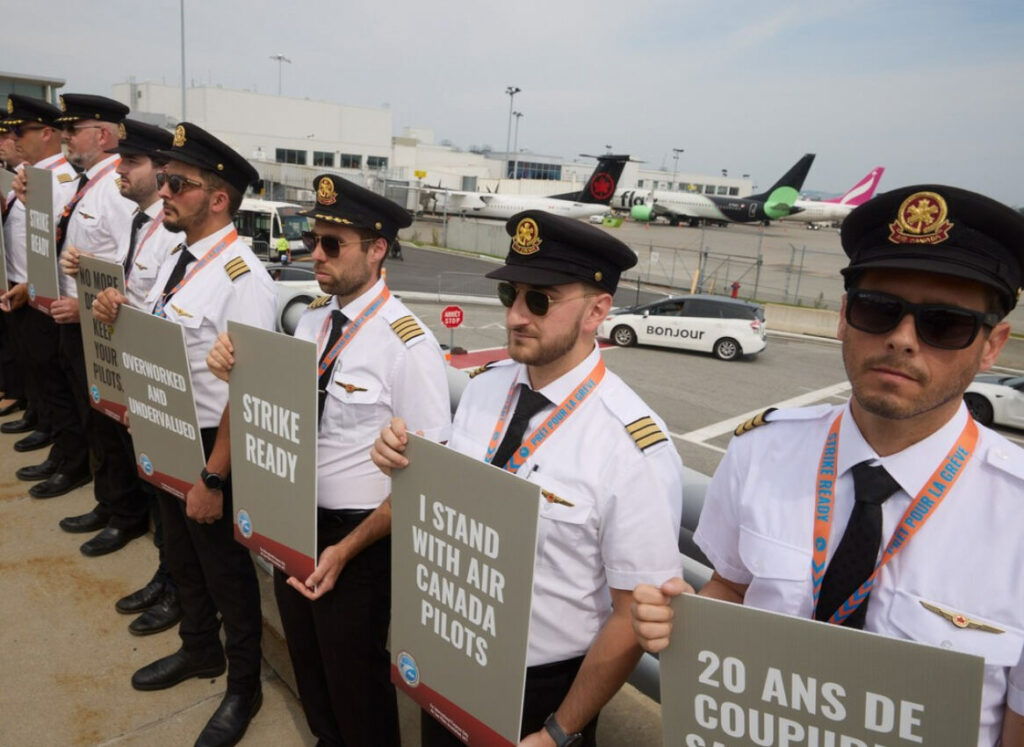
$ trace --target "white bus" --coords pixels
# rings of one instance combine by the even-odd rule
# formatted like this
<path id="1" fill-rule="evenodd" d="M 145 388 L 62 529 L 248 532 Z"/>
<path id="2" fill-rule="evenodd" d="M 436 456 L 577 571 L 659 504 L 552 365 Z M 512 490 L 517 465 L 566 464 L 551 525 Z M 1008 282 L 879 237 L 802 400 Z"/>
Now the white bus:
<path id="1" fill-rule="evenodd" d="M 311 225 L 310 219 L 298 214 L 304 209 L 300 205 L 288 203 L 245 198 L 234 220 L 241 239 L 249 244 L 260 258 L 275 260 L 277 256 L 276 245 L 277 240 L 282 234 L 288 241 L 292 254 L 296 255 L 305 251 L 301 241 L 301 233 Z"/>

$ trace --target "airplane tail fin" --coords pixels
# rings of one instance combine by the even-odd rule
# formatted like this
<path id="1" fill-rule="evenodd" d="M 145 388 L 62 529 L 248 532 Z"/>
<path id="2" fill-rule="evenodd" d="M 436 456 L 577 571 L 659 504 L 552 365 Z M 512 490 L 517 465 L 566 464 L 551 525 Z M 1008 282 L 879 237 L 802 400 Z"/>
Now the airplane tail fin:
<path id="1" fill-rule="evenodd" d="M 625 165 L 631 158 L 627 155 L 615 155 L 607 154 L 598 157 L 598 162 L 594 170 L 581 191 L 550 196 L 559 199 L 565 199 L 588 204 L 600 204 L 609 205 L 615 191 Z"/>
<path id="2" fill-rule="evenodd" d="M 805 155 L 767 191 L 757 195 L 752 195 L 751 199 L 764 201 L 764 212 L 769 219 L 777 219 L 790 214 L 816 155 L 810 153 Z"/>
<path id="3" fill-rule="evenodd" d="M 884 167 L 880 166 L 873 169 L 841 197 L 825 201 L 830 203 L 854 206 L 858 206 L 869 200 L 873 195 L 884 172 Z"/>

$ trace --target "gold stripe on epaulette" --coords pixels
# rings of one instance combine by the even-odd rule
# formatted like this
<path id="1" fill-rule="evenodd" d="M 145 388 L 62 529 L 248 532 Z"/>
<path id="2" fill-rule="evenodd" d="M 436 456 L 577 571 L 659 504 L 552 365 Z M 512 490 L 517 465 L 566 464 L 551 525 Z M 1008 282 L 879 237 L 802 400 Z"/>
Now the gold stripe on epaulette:
<path id="1" fill-rule="evenodd" d="M 766 418 L 770 413 L 774 412 L 777 408 L 771 407 L 761 413 L 739 425 L 734 431 L 734 436 L 739 436 L 744 434 L 755 428 L 766 424 L 769 422 Z"/>
<path id="2" fill-rule="evenodd" d="M 69 174 L 65 173 L 61 173 L 57 175 L 58 182 L 62 184 L 67 183 L 73 180 L 73 177 Z"/>
<path id="3" fill-rule="evenodd" d="M 308 304 L 307 309 L 316 309 L 321 308 L 325 306 L 330 303 L 332 296 L 328 295 L 321 295 L 316 298 Z"/>
<path id="4" fill-rule="evenodd" d="M 394 331 L 404 344 L 419 336 L 424 335 L 424 331 L 413 316 L 408 315 L 393 322 L 391 326 Z"/>
<path id="5" fill-rule="evenodd" d="M 662 431 L 650 416 L 645 416 L 626 425 L 626 430 L 639 448 L 643 451 L 656 444 L 667 440 L 667 436 Z"/>
<path id="6" fill-rule="evenodd" d="M 481 366 L 474 369 L 468 373 L 468 377 L 472 379 L 481 374 L 491 369 L 496 361 L 490 361 Z"/>
<path id="7" fill-rule="evenodd" d="M 224 268 L 230 279 L 234 280 L 250 271 L 250 269 L 241 257 L 237 257 L 230 260 L 225 264 Z"/>

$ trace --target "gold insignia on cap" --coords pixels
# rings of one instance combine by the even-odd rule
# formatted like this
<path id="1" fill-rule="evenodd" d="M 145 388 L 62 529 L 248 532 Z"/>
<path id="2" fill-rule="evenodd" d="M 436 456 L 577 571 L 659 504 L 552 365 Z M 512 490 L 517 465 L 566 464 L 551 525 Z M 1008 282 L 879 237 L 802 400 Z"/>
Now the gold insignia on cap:
<path id="1" fill-rule="evenodd" d="M 62 112 L 66 112 L 67 110 L 67 106 L 63 96 L 60 96 L 59 99 L 60 108 Z"/>
<path id="2" fill-rule="evenodd" d="M 988 624 L 973 620 L 963 614 L 944 609 L 919 599 L 919 603 L 927 610 L 944 618 L 957 627 L 963 629 L 972 629 L 995 634 L 1000 634 L 1005 633 L 1005 630 Z"/>
<path id="3" fill-rule="evenodd" d="M 330 177 L 325 176 L 320 179 L 317 186 L 317 203 L 324 205 L 333 205 L 337 200 L 337 193 L 333 181 Z"/>
<path id="4" fill-rule="evenodd" d="M 126 128 L 124 123 L 118 123 L 118 134 L 119 140 L 124 140 L 127 136 Z"/>
<path id="5" fill-rule="evenodd" d="M 374 226 L 376 230 L 381 230 L 382 228 L 382 223 L 378 221 L 379 222 L 375 222 Z"/>
<path id="6" fill-rule="evenodd" d="M 603 273 L 600 271 L 596 271 L 594 274 L 594 279 L 596 282 L 600 282 L 603 278 Z"/>
<path id="7" fill-rule="evenodd" d="M 942 196 L 934 192 L 925 191 L 915 193 L 906 198 L 900 206 L 894 222 L 890 224 L 889 242 L 900 244 L 935 244 L 946 240 L 953 224 L 947 220 L 948 210 L 946 202 Z"/>
<path id="8" fill-rule="evenodd" d="M 531 218 L 523 218 L 517 225 L 515 234 L 512 241 L 512 250 L 519 254 L 528 255 L 538 252 L 541 242 L 539 235 L 539 227 L 535 220 Z"/>
<path id="9" fill-rule="evenodd" d="M 7 111 L 9 114 L 13 113 L 14 109 L 14 104 L 12 99 L 8 98 L 7 101 Z"/>
<path id="10" fill-rule="evenodd" d="M 183 125 L 179 124 L 175 129 L 172 147 L 184 147 L 186 140 L 186 132 Z"/>
<path id="11" fill-rule="evenodd" d="M 218 171 L 222 171 L 224 170 L 224 166 L 222 163 L 218 163 L 217 165 L 217 169 Z"/>

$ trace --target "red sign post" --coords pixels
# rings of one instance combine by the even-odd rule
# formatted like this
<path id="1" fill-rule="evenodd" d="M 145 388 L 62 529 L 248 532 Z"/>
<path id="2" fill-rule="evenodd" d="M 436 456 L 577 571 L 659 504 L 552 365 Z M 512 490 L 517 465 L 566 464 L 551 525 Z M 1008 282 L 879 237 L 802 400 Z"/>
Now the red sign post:
<path id="1" fill-rule="evenodd" d="M 449 353 L 454 347 L 454 329 L 460 326 L 464 320 L 464 311 L 460 306 L 454 305 L 449 305 L 442 310 L 441 315 L 441 323 L 450 330 L 449 349 Z"/>

